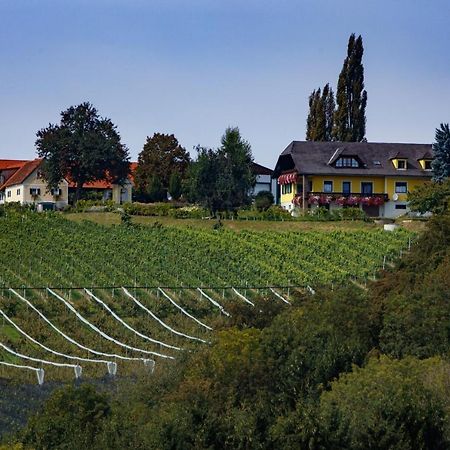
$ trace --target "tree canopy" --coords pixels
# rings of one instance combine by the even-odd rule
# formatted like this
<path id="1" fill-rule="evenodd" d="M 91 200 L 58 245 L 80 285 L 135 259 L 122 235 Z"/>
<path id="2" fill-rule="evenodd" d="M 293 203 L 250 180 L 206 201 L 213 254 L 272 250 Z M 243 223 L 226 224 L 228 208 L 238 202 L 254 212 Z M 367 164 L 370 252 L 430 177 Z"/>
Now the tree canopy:
<path id="1" fill-rule="evenodd" d="M 79 200 L 82 186 L 87 183 L 105 179 L 118 184 L 124 183 L 129 173 L 129 156 L 127 147 L 121 143 L 121 139 L 116 127 L 110 119 L 100 117 L 98 111 L 92 104 L 86 102 L 76 106 L 72 106 L 62 112 L 60 124 L 51 124 L 37 132 L 36 146 L 39 157 L 44 158 L 44 163 L 42 167 L 43 176 L 47 181 L 49 188 L 56 187 L 65 177 L 76 184 L 75 200 Z"/>
<path id="2" fill-rule="evenodd" d="M 253 157 L 250 144 L 240 136 L 239 128 L 227 128 L 221 140 L 221 146 L 216 150 L 197 147 L 198 154 L 197 159 L 192 165 L 186 185 L 186 191 L 190 199 L 201 204 L 213 213 L 222 210 L 232 210 L 251 202 L 251 189 L 255 184 L 256 178 L 252 170 Z"/>
<path id="3" fill-rule="evenodd" d="M 309 112 L 307 120 L 307 124 L 306 139 L 313 141 L 331 141 L 333 127 L 335 103 L 333 91 L 329 84 L 326 84 L 322 92 L 320 88 L 312 92 L 309 98 Z"/>
<path id="4" fill-rule="evenodd" d="M 164 191 L 162 197 L 165 197 L 165 193 L 169 190 L 170 181 L 172 174 L 177 173 L 182 179 L 190 162 L 190 157 L 188 152 L 179 143 L 175 136 L 171 134 L 154 133 L 153 137 L 148 137 L 138 157 L 138 165 L 135 174 L 135 179 L 137 191 L 145 198 L 147 196 L 150 201 L 160 200 L 154 197 L 155 185 L 161 185 L 161 189 Z M 161 196 L 159 191 L 157 197 Z"/>

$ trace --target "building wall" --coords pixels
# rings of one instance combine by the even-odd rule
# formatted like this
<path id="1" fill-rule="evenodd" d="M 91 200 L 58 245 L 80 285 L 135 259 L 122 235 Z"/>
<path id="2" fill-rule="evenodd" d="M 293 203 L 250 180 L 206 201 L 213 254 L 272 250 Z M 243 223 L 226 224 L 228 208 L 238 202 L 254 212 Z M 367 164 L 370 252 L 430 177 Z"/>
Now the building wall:
<path id="1" fill-rule="evenodd" d="M 23 184 L 9 187 L 5 189 L 5 202 L 19 202 L 23 204 L 30 204 L 42 202 L 54 202 L 58 208 L 68 205 L 68 185 L 66 181 L 63 181 L 59 186 L 62 192 L 61 196 L 55 197 L 48 191 L 46 182 L 42 179 L 37 177 L 37 169 L 25 180 Z M 30 188 L 39 188 L 41 192 L 40 196 L 34 197 L 30 194 Z M 12 192 L 9 198 L 8 196 L 8 191 Z M 21 192 L 18 194 L 18 189 Z"/>
<path id="2" fill-rule="evenodd" d="M 373 194 L 388 194 L 389 201 L 380 207 L 380 216 L 390 218 L 394 218 L 406 214 L 409 210 L 407 203 L 407 194 L 398 193 L 398 199 L 394 202 L 393 197 L 395 190 L 395 182 L 407 182 L 407 191 L 409 192 L 429 181 L 432 178 L 421 178 L 405 177 L 401 172 L 399 176 L 387 177 L 348 176 L 312 176 L 308 178 L 312 181 L 312 192 L 324 192 L 324 181 L 333 181 L 333 193 L 343 192 L 342 182 L 347 181 L 351 181 L 351 193 L 361 193 L 361 182 L 373 182 Z M 293 210 L 292 201 L 297 192 L 297 184 L 292 182 L 292 192 L 288 194 L 280 194 L 280 205 L 285 208 L 291 211 Z M 331 210 L 340 206 L 332 204 Z"/>
<path id="3" fill-rule="evenodd" d="M 112 199 L 115 203 L 119 204 L 128 203 L 132 201 L 132 184 L 128 182 L 123 185 L 125 186 L 116 185 L 116 184 L 112 185 Z"/>
<path id="4" fill-rule="evenodd" d="M 350 176 L 312 176 L 312 191 L 317 192 L 322 192 L 324 189 L 324 181 L 333 181 L 333 192 L 343 192 L 342 183 L 345 181 L 351 181 L 351 193 L 361 193 L 361 182 L 373 182 L 373 193 L 384 193 L 385 186 L 384 183 L 384 177 Z"/>

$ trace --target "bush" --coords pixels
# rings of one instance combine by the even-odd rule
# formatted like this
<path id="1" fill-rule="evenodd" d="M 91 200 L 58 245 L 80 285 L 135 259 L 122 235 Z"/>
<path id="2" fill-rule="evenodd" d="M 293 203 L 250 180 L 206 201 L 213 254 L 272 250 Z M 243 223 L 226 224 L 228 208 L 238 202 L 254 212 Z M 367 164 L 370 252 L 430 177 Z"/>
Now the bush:
<path id="1" fill-rule="evenodd" d="M 91 448 L 93 442 L 104 427 L 106 419 L 110 416 L 110 407 L 107 396 L 97 392 L 93 386 L 86 385 L 79 387 L 69 387 L 60 389 L 54 392 L 39 413 L 32 417 L 23 432 L 21 440 L 26 446 L 39 449 L 50 448 Z"/>
<path id="2" fill-rule="evenodd" d="M 71 210 L 77 212 L 87 212 L 91 211 L 112 212 L 116 211 L 117 205 L 114 201 L 110 200 L 79 200 L 76 204 Z"/>
<path id="3" fill-rule="evenodd" d="M 274 204 L 274 198 L 273 194 L 269 191 L 260 191 L 255 197 L 255 205 L 256 209 L 260 212 L 262 211 L 266 211 L 268 208 Z"/>
<path id="4" fill-rule="evenodd" d="M 133 203 L 128 203 L 123 206 L 125 212 L 131 215 L 150 216 L 168 216 L 170 210 L 175 207 L 169 203 L 159 202 L 161 203 L 139 203 L 135 202 Z"/>
<path id="5" fill-rule="evenodd" d="M 439 385 L 447 384 L 446 379 L 450 366 L 438 358 L 422 361 L 410 357 L 400 361 L 390 359 L 385 357 L 371 359 L 365 368 L 354 367 L 352 373 L 342 375 L 339 380 L 332 383 L 332 390 L 321 395 L 319 410 L 320 424 L 325 448 L 380 449 L 441 449 L 448 448 L 450 442 L 446 436 L 444 422 L 446 414 Z"/>

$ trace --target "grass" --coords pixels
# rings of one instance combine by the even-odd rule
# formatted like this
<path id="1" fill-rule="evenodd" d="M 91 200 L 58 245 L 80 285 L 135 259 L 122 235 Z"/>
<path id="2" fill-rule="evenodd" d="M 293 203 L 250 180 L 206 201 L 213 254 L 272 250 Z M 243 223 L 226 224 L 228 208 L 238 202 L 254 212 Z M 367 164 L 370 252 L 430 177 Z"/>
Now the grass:
<path id="1" fill-rule="evenodd" d="M 255 221 L 233 220 L 223 220 L 222 223 L 227 228 L 236 231 L 244 230 L 255 231 L 310 231 L 363 230 L 375 229 L 381 227 L 371 222 L 356 221 L 328 222 L 292 221 Z M 144 225 L 152 225 L 157 222 L 165 226 L 179 227 L 184 228 L 188 227 L 210 229 L 214 226 L 215 220 L 191 219 L 177 219 L 170 217 L 160 217 L 132 216 L 132 223 Z M 77 222 L 86 220 L 105 225 L 109 225 L 120 224 L 120 215 L 115 213 L 69 213 L 64 216 L 68 219 Z"/>

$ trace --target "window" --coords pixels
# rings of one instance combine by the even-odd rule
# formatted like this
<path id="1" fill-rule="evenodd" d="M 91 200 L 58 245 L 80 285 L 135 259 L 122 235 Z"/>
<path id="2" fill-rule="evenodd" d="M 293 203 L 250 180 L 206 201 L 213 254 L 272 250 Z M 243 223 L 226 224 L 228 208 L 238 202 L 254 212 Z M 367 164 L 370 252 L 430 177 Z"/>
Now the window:
<path id="1" fill-rule="evenodd" d="M 7 197 L 10 198 L 11 196 L 11 190 L 8 190 L 7 193 Z"/>
<path id="2" fill-rule="evenodd" d="M 303 185 L 301 184 L 297 184 L 296 188 L 296 192 L 298 193 L 302 193 L 303 191 Z"/>
<path id="3" fill-rule="evenodd" d="M 38 196 L 42 193 L 41 192 L 40 188 L 30 188 L 30 195 L 33 196 Z"/>
<path id="4" fill-rule="evenodd" d="M 407 193 L 407 182 L 395 182 L 395 193 Z"/>
<path id="5" fill-rule="evenodd" d="M 406 160 L 400 159 L 399 161 L 398 159 L 397 165 L 397 169 L 402 170 L 406 170 L 407 167 Z"/>
<path id="6" fill-rule="evenodd" d="M 323 192 L 328 193 L 332 193 L 333 191 L 333 182 L 331 181 L 324 181 L 323 190 Z"/>
<path id="7" fill-rule="evenodd" d="M 425 160 L 424 163 L 424 170 L 432 170 L 431 163 L 433 162 L 430 160 Z"/>
<path id="8" fill-rule="evenodd" d="M 292 193 L 292 184 L 286 184 L 282 185 L 282 194 L 288 194 Z"/>
<path id="9" fill-rule="evenodd" d="M 357 159 L 352 157 L 340 157 L 336 162 L 336 167 L 348 167 L 357 168 L 359 167 L 359 163 Z"/>
<path id="10" fill-rule="evenodd" d="M 407 209 L 407 205 L 405 204 L 396 204 L 395 207 L 396 210 L 405 210 Z"/>
<path id="11" fill-rule="evenodd" d="M 381 161 L 377 160 L 374 160 L 373 162 L 374 166 L 381 166 Z"/>
<path id="12" fill-rule="evenodd" d="M 20 196 L 21 191 L 20 188 L 16 190 L 16 195 L 19 196 Z"/>
<path id="13" fill-rule="evenodd" d="M 351 182 L 347 181 L 344 181 L 342 184 L 342 190 L 343 194 L 350 194 L 351 192 Z"/>
<path id="14" fill-rule="evenodd" d="M 373 183 L 371 182 L 361 182 L 361 193 L 365 195 L 372 195 L 373 191 Z"/>
<path id="15" fill-rule="evenodd" d="M 51 191 L 51 195 L 54 196 L 60 196 L 62 194 L 61 189 L 57 188 L 52 188 Z"/>

